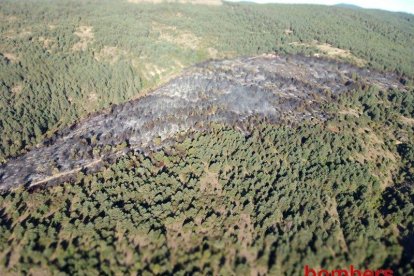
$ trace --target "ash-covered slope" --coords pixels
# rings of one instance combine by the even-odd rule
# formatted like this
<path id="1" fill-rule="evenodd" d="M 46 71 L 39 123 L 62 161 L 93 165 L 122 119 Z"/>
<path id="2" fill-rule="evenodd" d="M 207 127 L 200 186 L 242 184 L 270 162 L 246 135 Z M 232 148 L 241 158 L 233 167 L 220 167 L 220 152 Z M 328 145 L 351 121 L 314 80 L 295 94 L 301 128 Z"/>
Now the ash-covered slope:
<path id="1" fill-rule="evenodd" d="M 384 89 L 395 88 L 401 86 L 395 76 L 376 73 L 327 60 L 295 56 L 285 57 L 267 55 L 259 57 L 207 62 L 187 70 L 184 74 L 142 98 L 114 107 L 109 111 L 91 117 L 78 124 L 63 130 L 41 146 L 17 158 L 11 160 L 0 168 L 0 189 L 6 189 L 23 184 L 37 185 L 72 175 L 83 168 L 97 166 L 104 158 L 117 156 L 123 152 L 119 145 L 125 141 L 134 149 L 144 149 L 154 144 L 154 140 L 163 141 L 176 133 L 205 125 L 210 122 L 219 122 L 233 124 L 241 122 L 250 116 L 266 117 L 270 121 L 277 122 L 282 120 L 295 121 L 312 118 L 323 119 L 323 115 L 318 108 L 319 104 L 327 99 L 327 93 L 338 93 L 352 89 L 359 83 L 355 83 L 355 74 L 361 83 L 377 85 Z"/>

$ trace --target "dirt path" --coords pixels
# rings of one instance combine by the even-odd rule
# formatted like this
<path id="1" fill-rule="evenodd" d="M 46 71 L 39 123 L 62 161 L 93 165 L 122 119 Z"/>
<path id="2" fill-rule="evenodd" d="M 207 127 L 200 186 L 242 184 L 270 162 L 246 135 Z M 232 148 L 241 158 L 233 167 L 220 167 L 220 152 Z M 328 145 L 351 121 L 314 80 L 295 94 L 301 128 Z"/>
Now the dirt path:
<path id="1" fill-rule="evenodd" d="M 54 175 L 32 183 L 29 186 L 29 188 L 48 182 L 52 180 L 57 179 L 61 177 L 73 174 L 78 172 L 84 168 L 91 167 L 103 161 L 102 160 L 101 158 L 98 159 L 93 161 L 81 167 L 60 173 Z"/>

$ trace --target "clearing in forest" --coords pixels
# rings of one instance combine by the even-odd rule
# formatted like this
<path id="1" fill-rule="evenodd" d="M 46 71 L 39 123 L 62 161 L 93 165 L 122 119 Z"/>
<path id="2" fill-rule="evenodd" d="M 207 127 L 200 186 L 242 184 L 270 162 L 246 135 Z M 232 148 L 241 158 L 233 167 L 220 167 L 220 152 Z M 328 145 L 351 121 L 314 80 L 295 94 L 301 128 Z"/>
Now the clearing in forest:
<path id="1" fill-rule="evenodd" d="M 90 26 L 83 25 L 78 27 L 74 33 L 80 40 L 81 41 L 79 41 L 73 45 L 72 50 L 77 51 L 83 51 L 87 49 L 88 44 L 90 44 L 94 39 L 93 27 L 91 26 Z"/>

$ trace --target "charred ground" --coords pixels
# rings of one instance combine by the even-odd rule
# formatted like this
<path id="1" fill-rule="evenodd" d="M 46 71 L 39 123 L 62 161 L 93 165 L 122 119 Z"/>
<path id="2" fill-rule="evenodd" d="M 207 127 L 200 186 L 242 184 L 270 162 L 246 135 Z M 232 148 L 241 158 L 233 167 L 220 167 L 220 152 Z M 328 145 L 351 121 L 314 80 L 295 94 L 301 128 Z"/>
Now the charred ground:
<path id="1" fill-rule="evenodd" d="M 319 107 L 341 93 L 366 86 L 375 86 L 383 90 L 405 89 L 395 74 L 382 74 L 331 60 L 304 56 L 284 56 L 264 55 L 265 56 L 239 58 L 231 60 L 209 61 L 188 69 L 181 75 L 146 96 L 112 108 L 104 112 L 92 116 L 71 127 L 58 132 L 50 139 L 23 155 L 8 161 L 0 170 L 0 189 L 7 189 L 21 185 L 38 185 L 69 177 L 74 173 L 98 166 L 103 159 L 115 159 L 129 149 L 142 151 L 148 148 L 156 148 L 179 132 L 205 128 L 211 123 L 222 123 L 233 126 L 237 125 L 242 130 L 246 128 L 243 122 L 253 117 L 275 123 L 296 123 L 304 120 L 323 121 L 326 117 Z"/>

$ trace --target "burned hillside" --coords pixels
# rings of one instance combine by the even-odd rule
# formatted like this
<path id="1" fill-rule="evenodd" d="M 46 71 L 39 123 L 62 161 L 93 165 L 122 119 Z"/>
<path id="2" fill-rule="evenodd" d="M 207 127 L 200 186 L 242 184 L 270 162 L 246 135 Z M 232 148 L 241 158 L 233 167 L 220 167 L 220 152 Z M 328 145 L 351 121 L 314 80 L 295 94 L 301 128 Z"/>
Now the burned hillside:
<path id="1" fill-rule="evenodd" d="M 214 122 L 232 125 L 239 124 L 251 117 L 263 118 L 271 122 L 296 122 L 304 120 L 324 120 L 324 114 L 319 108 L 321 104 L 331 99 L 333 95 L 352 90 L 360 86 L 373 85 L 385 90 L 403 87 L 395 75 L 382 74 L 325 59 L 297 56 L 279 56 L 267 55 L 257 57 L 218 61 L 210 61 L 188 69 L 183 74 L 144 97 L 113 107 L 105 112 L 97 114 L 55 134 L 52 138 L 23 155 L 8 161 L 0 170 L 0 189 L 7 189 L 20 185 L 37 185 L 71 175 L 85 168 L 96 166 L 103 160 L 121 155 L 126 146 L 135 150 L 143 150 L 157 146 L 161 146 L 164 141 L 178 133 L 205 126 Z"/>

